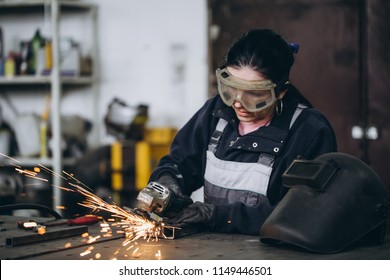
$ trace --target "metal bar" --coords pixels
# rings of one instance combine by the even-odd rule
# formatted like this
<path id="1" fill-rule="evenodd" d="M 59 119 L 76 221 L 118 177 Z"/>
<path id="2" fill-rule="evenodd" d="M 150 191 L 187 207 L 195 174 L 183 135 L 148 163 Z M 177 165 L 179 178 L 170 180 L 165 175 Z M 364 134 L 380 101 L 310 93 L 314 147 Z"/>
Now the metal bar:
<path id="1" fill-rule="evenodd" d="M 92 88 L 92 92 L 93 106 L 94 106 L 93 110 L 93 114 L 94 120 L 99 120 L 100 116 L 99 114 L 100 112 L 99 107 L 100 109 L 100 89 L 98 81 L 100 77 L 100 58 L 99 41 L 98 18 L 98 9 L 96 5 L 91 6 L 92 22 L 92 62 L 93 70 L 92 77 L 93 75 Z M 92 134 L 92 140 L 91 147 L 99 147 L 101 143 L 100 142 L 100 133 L 101 129 L 100 126 L 100 122 L 96 121 L 93 126 L 91 134 Z"/>
<path id="2" fill-rule="evenodd" d="M 52 127 L 53 133 L 52 137 L 53 141 L 53 169 L 56 174 L 61 174 L 62 170 L 62 162 L 61 139 L 61 108 L 60 104 L 61 96 L 60 64 L 59 30 L 59 22 L 60 14 L 58 0 L 51 0 L 51 17 L 52 31 L 53 53 L 53 65 L 51 74 L 52 84 L 52 99 L 51 109 Z M 53 203 L 53 208 L 58 208 L 62 203 L 62 196 L 60 188 L 54 188 Z M 53 175 L 53 182 L 55 186 L 60 186 L 62 182 L 61 177 L 57 175 Z"/>
<path id="3" fill-rule="evenodd" d="M 199 233 L 204 232 L 204 230 L 201 226 L 195 225 L 186 225 L 188 226 L 176 227 L 174 226 L 170 227 L 165 227 L 164 229 L 163 236 L 167 239 L 176 239 L 192 235 Z"/>
<path id="4" fill-rule="evenodd" d="M 6 238 L 6 247 L 13 247 L 28 244 L 44 241 L 63 238 L 73 236 L 80 235 L 84 233 L 88 233 L 88 226 L 75 226 L 64 229 L 60 229 L 48 231 L 44 234 L 37 234 L 39 233 L 25 235 L 21 236 Z"/>

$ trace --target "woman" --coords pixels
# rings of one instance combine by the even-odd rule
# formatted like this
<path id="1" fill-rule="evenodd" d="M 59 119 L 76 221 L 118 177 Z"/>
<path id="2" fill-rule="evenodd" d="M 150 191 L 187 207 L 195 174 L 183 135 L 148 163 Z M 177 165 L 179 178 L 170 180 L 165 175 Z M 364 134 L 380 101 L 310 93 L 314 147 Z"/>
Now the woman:
<path id="1" fill-rule="evenodd" d="M 270 30 L 256 29 L 246 33 L 233 44 L 228 51 L 224 65 L 216 70 L 219 95 L 209 99 L 178 133 L 172 144 L 170 154 L 162 158 L 150 179 L 168 187 L 178 197 L 185 201 L 192 192 L 204 185 L 204 203 L 196 202 L 183 209 L 172 209 L 164 214 L 170 217 L 169 223 L 182 225 L 195 224 L 211 231 L 247 234 L 258 234 L 261 226 L 277 204 L 283 197 L 287 190 L 282 183 L 282 175 L 291 162 L 299 156 L 306 159 L 313 159 L 320 154 L 337 151 L 336 140 L 332 127 L 324 116 L 310 104 L 288 80 L 290 69 L 294 62 L 293 48 L 279 35 Z"/>

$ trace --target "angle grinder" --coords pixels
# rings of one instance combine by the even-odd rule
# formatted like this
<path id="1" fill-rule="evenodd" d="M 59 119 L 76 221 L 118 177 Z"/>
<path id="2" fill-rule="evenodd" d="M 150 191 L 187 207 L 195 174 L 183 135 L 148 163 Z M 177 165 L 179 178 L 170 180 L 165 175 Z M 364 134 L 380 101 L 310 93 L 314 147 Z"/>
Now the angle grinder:
<path id="1" fill-rule="evenodd" d="M 177 212 L 179 211 L 193 202 L 191 198 L 186 196 L 179 198 L 175 193 L 170 190 L 165 186 L 157 182 L 151 182 L 137 195 L 137 205 L 136 212 L 143 214 L 149 213 L 153 213 L 160 216 L 165 214 L 169 211 Z"/>
<path id="2" fill-rule="evenodd" d="M 133 209 L 132 212 L 147 219 L 156 223 L 160 223 L 164 219 L 160 217 L 166 216 L 168 217 L 173 214 L 178 212 L 189 205 L 193 203 L 192 199 L 189 197 L 184 195 L 179 197 L 175 193 L 165 186 L 157 182 L 151 182 L 137 195 L 137 208 Z M 172 227 L 164 227 L 164 237 L 168 239 L 174 239 L 194 234 L 202 231 L 202 228 L 197 225 L 190 225 L 170 225 Z M 179 231 L 175 231 L 175 229 L 180 229 Z"/>

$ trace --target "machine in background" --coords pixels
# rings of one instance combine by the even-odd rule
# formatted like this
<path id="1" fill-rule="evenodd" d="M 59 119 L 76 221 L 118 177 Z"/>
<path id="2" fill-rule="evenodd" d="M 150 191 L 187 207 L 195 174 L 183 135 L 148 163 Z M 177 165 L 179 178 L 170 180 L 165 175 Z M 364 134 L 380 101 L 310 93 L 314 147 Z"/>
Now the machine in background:
<path id="1" fill-rule="evenodd" d="M 82 183 L 94 191 L 94 193 L 106 201 L 114 203 L 120 206 L 136 207 L 138 192 L 148 185 L 148 180 L 152 170 L 158 163 L 161 157 L 168 153 L 171 142 L 177 131 L 175 128 L 166 127 L 158 128 L 147 128 L 148 114 L 148 106 L 143 104 L 136 106 L 130 106 L 122 100 L 115 98 L 109 105 L 105 120 L 106 129 L 108 134 L 113 136 L 117 139 L 112 144 L 106 145 L 89 151 L 72 166 L 66 171 L 72 173 Z M 64 205 L 69 205 L 65 210 L 65 216 L 70 217 L 84 214 L 90 211 L 90 210 L 76 204 L 84 199 L 80 194 L 66 192 L 63 197 L 64 201 Z"/>

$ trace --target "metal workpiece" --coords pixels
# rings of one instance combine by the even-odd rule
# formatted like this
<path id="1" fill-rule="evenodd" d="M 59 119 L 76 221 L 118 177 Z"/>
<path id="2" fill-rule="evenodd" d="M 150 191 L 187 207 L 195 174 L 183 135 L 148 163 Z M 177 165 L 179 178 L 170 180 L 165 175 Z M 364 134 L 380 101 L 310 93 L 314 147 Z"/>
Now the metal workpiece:
<path id="1" fill-rule="evenodd" d="M 51 231 L 46 231 L 43 233 L 36 232 L 25 235 L 25 234 L 19 236 L 9 237 L 6 238 L 6 246 L 11 247 L 29 244 L 39 242 L 68 237 L 74 236 L 81 235 L 88 232 L 88 227 L 84 226 L 76 226 L 78 227 L 63 228 L 59 229 L 55 229 Z M 43 226 L 39 228 L 44 228 Z"/>
<path id="2" fill-rule="evenodd" d="M 101 224 L 88 225 L 89 238 L 80 236 L 67 237 L 12 247 L 6 247 L 5 242 L 6 238 L 20 234 L 23 230 L 17 228 L 16 221 L 21 217 L 0 216 L 0 220 L 3 220 L 2 227 L 6 227 L 6 231 L 0 232 L 0 259 L 24 259 L 47 260 L 110 260 L 114 259 L 123 260 L 256 260 L 309 260 L 313 259 L 326 260 L 333 260 L 340 259 L 353 260 L 390 259 L 390 235 L 386 236 L 384 244 L 379 246 L 374 246 L 366 244 L 357 244 L 337 254 L 323 254 L 311 253 L 298 248 L 286 245 L 273 246 L 261 243 L 259 236 L 253 236 L 234 234 L 227 234 L 204 232 L 198 232 L 193 229 L 187 230 L 181 234 L 180 229 L 175 229 L 175 239 L 166 239 L 162 238 L 156 239 L 141 238 L 134 241 L 127 240 L 121 232 L 113 229 L 112 235 L 108 236 L 101 232 Z M 68 228 L 72 226 L 63 225 L 58 228 Z M 32 232 L 25 231 L 26 235 Z"/>
<path id="3" fill-rule="evenodd" d="M 117 239 L 124 239 L 123 233 L 112 232 L 112 234 L 102 233 L 100 224 L 86 225 L 77 225 L 77 226 L 66 224 L 61 225 L 45 226 L 53 222 L 52 218 L 34 218 L 35 223 L 39 226 L 45 227 L 45 232 L 40 234 L 34 227 L 30 228 L 21 228 L 17 223 L 21 221 L 27 221 L 32 218 L 12 216 L 0 216 L 1 226 L 5 230 L 0 233 L 0 259 L 28 259 L 45 256 L 51 259 L 50 255 L 57 252 L 66 256 L 66 251 L 76 247 L 81 252 L 90 247 L 92 243 L 104 242 L 108 240 Z M 64 220 L 55 220 L 56 223 L 61 223 L 58 221 L 66 221 Z"/>

